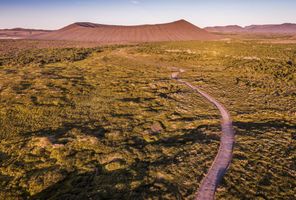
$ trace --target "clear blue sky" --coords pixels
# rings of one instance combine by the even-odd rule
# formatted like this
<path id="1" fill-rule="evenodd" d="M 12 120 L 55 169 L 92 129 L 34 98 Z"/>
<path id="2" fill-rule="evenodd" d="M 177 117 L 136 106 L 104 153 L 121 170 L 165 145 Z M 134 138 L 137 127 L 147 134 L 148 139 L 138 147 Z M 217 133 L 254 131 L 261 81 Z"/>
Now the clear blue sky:
<path id="1" fill-rule="evenodd" d="M 71 23 L 80 21 L 109 24 L 117 24 L 130 25 L 148 23 L 160 23 L 172 21 L 180 19 L 185 19 L 201 27 L 217 25 L 221 25 L 236 24 L 240 25 L 261 24 L 282 23 L 287 22 L 296 23 L 296 0 L 0 0 L 0 28 L 12 28 L 17 27 L 32 28 L 55 29 L 60 28 Z"/>

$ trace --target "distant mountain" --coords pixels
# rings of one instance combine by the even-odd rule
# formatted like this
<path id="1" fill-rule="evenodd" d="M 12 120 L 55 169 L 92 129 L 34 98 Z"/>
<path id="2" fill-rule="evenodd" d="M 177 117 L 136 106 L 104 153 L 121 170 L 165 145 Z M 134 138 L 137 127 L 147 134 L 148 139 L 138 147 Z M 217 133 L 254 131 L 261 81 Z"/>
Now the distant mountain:
<path id="1" fill-rule="evenodd" d="M 273 25 L 257 25 L 245 26 L 247 27 L 243 28 L 249 32 L 262 33 L 276 33 L 291 34 L 296 33 L 296 24 L 288 23 L 283 23 L 285 24 Z"/>
<path id="2" fill-rule="evenodd" d="M 231 33 L 241 32 L 244 31 L 244 28 L 240 26 L 236 25 L 230 25 L 226 26 L 219 26 L 209 27 L 203 28 L 207 31 L 210 32 Z"/>
<path id="3" fill-rule="evenodd" d="M 214 34 L 208 32 L 184 20 L 180 20 L 171 23 L 150 25 L 127 26 L 109 25 L 97 24 L 86 22 L 81 22 L 75 23 L 53 32 L 43 34 L 30 37 L 32 39 L 55 40 L 85 41 L 91 41 L 105 43 L 121 43 L 144 42 L 169 41 L 178 41 L 201 40 L 209 40 L 218 39 L 219 37 Z"/>
<path id="4" fill-rule="evenodd" d="M 282 24 L 278 24 L 260 25 L 254 25 L 243 27 L 238 26 L 234 25 L 228 26 L 206 27 L 205 30 L 210 31 L 208 32 L 233 33 L 258 33 L 281 34 L 296 34 L 296 24 L 290 23 L 286 23 Z"/>
<path id="5" fill-rule="evenodd" d="M 46 30 L 34 29 L 14 28 L 12 29 L 0 29 L 0 39 L 20 39 L 35 35 L 37 35 L 45 33 L 49 33 L 51 31 Z"/>

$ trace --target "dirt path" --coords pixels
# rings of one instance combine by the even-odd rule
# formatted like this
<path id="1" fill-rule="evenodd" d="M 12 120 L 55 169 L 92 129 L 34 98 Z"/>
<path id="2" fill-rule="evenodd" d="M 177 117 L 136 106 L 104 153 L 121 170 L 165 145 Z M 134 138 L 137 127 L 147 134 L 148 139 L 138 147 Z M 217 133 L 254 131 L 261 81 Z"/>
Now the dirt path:
<path id="1" fill-rule="evenodd" d="M 202 181 L 198 192 L 196 196 L 196 200 L 210 200 L 214 199 L 215 192 L 219 184 L 227 170 L 231 162 L 232 158 L 232 154 L 234 143 L 234 136 L 235 134 L 233 129 L 232 122 L 230 115 L 224 106 L 212 97 L 198 88 L 185 81 L 178 78 L 179 74 L 185 71 L 181 69 L 177 72 L 172 73 L 171 77 L 181 83 L 189 87 L 201 95 L 214 105 L 215 105 L 220 112 L 222 117 L 221 123 L 222 131 L 220 142 L 220 146 L 217 154 L 208 172 Z"/>

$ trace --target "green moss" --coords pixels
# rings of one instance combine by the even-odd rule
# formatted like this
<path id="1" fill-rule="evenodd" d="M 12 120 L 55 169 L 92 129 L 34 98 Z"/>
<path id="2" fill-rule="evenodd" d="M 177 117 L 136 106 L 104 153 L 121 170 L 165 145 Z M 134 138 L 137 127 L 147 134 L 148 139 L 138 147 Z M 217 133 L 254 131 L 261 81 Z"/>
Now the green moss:
<path id="1" fill-rule="evenodd" d="M 111 171 L 122 169 L 124 169 L 126 166 L 120 162 L 119 161 L 115 161 L 113 162 L 112 162 L 106 165 L 105 168 L 106 170 Z"/>
<path id="2" fill-rule="evenodd" d="M 186 70 L 181 76 L 214 96 L 230 110 L 237 134 L 233 162 L 217 193 L 217 199 L 292 198 L 294 193 L 293 161 L 295 160 L 295 75 L 295 45 L 265 44 L 244 41 L 230 42 L 219 42 L 173 42 L 99 48 L 99 49 L 51 49 L 21 51 L 17 57 L 1 56 L 2 61 L 5 65 L 0 68 L 0 159 L 0 179 L 1 185 L 0 198 L 11 199 L 61 199 L 105 199 L 160 199 L 193 199 L 200 182 L 215 156 L 219 145 L 220 128 L 218 111 L 202 98 L 186 87 L 169 78 L 173 67 L 182 68 Z M 19 41 L 20 46 L 27 41 Z"/>

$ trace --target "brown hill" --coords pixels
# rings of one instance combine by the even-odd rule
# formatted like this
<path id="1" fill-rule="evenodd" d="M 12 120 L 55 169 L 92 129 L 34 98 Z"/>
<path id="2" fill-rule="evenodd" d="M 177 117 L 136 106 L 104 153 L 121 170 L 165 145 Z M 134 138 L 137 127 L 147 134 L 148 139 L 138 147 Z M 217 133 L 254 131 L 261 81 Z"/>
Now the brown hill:
<path id="1" fill-rule="evenodd" d="M 225 33 L 234 33 L 241 32 L 245 29 L 243 27 L 236 25 L 230 25 L 226 26 L 219 26 L 209 27 L 203 28 L 207 31 L 210 32 Z"/>
<path id="2" fill-rule="evenodd" d="M 296 34 L 296 24 L 289 23 L 285 23 L 283 24 L 279 24 L 259 25 L 253 25 L 244 27 L 236 26 L 237 25 L 231 26 L 227 26 L 211 27 L 207 27 L 204 29 L 210 32 L 233 33 L 250 33 L 261 34 L 259 33 L 266 34 Z"/>
<path id="3" fill-rule="evenodd" d="M 287 34 L 291 34 L 296 33 L 296 24 L 289 23 L 285 23 L 285 24 L 266 25 L 255 25 L 247 26 L 244 28 L 247 32 L 262 33 L 274 33 Z"/>
<path id="4" fill-rule="evenodd" d="M 25 38 L 30 36 L 39 35 L 44 33 L 48 33 L 51 31 L 45 30 L 33 29 L 15 28 L 13 29 L 0 29 L 0 39 L 20 39 Z"/>
<path id="5" fill-rule="evenodd" d="M 203 40 L 207 40 L 218 39 L 218 36 L 217 36 L 197 27 L 190 23 L 184 20 L 180 20 L 175 22 L 164 24 L 129 26 L 105 25 L 85 22 L 75 23 L 53 32 L 31 37 L 31 39 L 58 40 L 83 41 L 89 41 L 105 43 L 121 43 L 144 42 L 169 41 Z"/>

